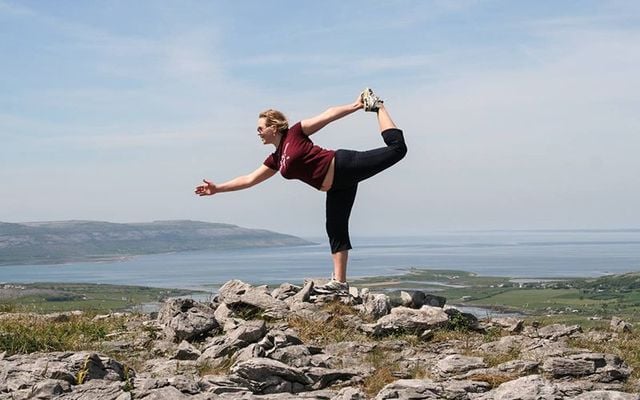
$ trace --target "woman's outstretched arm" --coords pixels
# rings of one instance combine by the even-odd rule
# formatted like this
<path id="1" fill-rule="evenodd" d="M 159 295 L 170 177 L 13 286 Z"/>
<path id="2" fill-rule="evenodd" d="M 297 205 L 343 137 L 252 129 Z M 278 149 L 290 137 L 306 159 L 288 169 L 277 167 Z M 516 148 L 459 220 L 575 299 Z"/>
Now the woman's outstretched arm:
<path id="1" fill-rule="evenodd" d="M 247 175 L 240 176 L 229 181 L 217 185 L 210 181 L 203 178 L 203 184 L 196 187 L 195 194 L 202 196 L 206 196 L 213 195 L 217 193 L 241 190 L 251 187 L 260 183 L 273 176 L 277 171 L 273 170 L 265 165 L 262 165 L 251 173 Z"/>
<path id="2" fill-rule="evenodd" d="M 314 117 L 306 119 L 301 121 L 302 130 L 305 135 L 309 136 L 318 131 L 331 122 L 346 116 L 364 107 L 359 95 L 358 98 L 353 103 L 340 106 L 331 107 L 322 113 Z"/>

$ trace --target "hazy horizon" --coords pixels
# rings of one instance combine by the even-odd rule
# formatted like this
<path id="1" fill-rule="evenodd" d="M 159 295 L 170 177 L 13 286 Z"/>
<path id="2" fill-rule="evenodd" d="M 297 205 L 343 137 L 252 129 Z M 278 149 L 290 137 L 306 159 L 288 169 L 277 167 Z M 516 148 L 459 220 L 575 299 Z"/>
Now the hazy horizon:
<path id="1" fill-rule="evenodd" d="M 0 1 L 0 141 L 0 222 L 87 220 L 128 223 L 187 219 L 271 230 L 306 237 L 324 237 L 324 194 L 298 181 L 288 181 L 278 175 L 252 189 L 205 198 L 194 196 L 193 189 L 204 177 L 218 183 L 255 170 L 274 148 L 260 144 L 255 131 L 257 114 L 265 108 L 281 108 L 292 122 L 316 115 L 329 106 L 352 102 L 363 87 L 372 86 L 383 98 L 395 122 L 405 131 L 409 154 L 398 165 L 360 185 L 351 221 L 352 236 L 412 236 L 435 231 L 495 230 L 636 229 L 640 226 L 640 159 L 637 155 L 640 144 L 640 3 L 631 1 L 537 2 L 481 1 L 376 2 L 368 1 L 311 3 L 89 2 Z M 367 150 L 381 145 L 374 114 L 359 112 L 334 123 L 311 137 L 321 147 Z"/>

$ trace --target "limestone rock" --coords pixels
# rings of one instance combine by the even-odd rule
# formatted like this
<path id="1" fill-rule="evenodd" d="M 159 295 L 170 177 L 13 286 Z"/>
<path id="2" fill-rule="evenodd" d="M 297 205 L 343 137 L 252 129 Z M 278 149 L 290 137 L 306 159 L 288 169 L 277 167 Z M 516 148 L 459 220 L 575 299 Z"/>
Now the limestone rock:
<path id="1" fill-rule="evenodd" d="M 362 305 L 362 313 L 365 317 L 377 320 L 382 317 L 388 314 L 391 309 L 391 305 L 388 297 L 384 294 L 369 294 L 365 299 Z"/>
<path id="2" fill-rule="evenodd" d="M 173 358 L 177 360 L 195 360 L 199 358 L 202 353 L 185 340 L 180 343 L 177 351 Z"/>
<path id="3" fill-rule="evenodd" d="M 233 381 L 248 387 L 254 393 L 273 393 L 288 392 L 292 393 L 301 392 L 313 384 L 313 381 L 308 377 L 299 369 L 287 365 L 279 361 L 266 358 L 256 358 L 236 364 L 231 370 L 232 374 L 229 378 Z"/>
<path id="4" fill-rule="evenodd" d="M 556 378 L 568 376 L 577 378 L 581 377 L 590 376 L 592 381 L 608 383 L 610 382 L 626 380 L 632 371 L 622 362 L 620 358 L 614 355 L 599 353 L 580 353 L 561 358 L 549 358 L 545 360 L 542 366 L 542 370 Z"/>
<path id="5" fill-rule="evenodd" d="M 402 399 L 404 400 L 417 399 L 442 399 L 442 386 L 430 380 L 406 379 L 401 379 L 387 385 L 379 392 L 374 400 Z"/>
<path id="6" fill-rule="evenodd" d="M 302 303 L 309 302 L 311 294 L 313 290 L 314 286 L 314 281 L 310 280 L 304 284 L 302 289 L 297 292 L 294 296 L 290 297 L 285 300 L 289 305 L 296 303 Z"/>
<path id="7" fill-rule="evenodd" d="M 454 375 L 459 374 L 476 369 L 485 368 L 486 365 L 481 357 L 475 357 L 465 356 L 458 354 L 454 354 L 445 357 L 438 362 L 435 367 L 438 372 L 443 375 Z"/>
<path id="8" fill-rule="evenodd" d="M 279 287 L 275 289 L 271 292 L 271 296 L 279 300 L 285 300 L 290 297 L 293 296 L 301 290 L 301 287 L 288 283 L 282 283 Z"/>
<path id="9" fill-rule="evenodd" d="M 286 317 L 289 308 L 284 301 L 273 298 L 266 287 L 255 287 L 238 280 L 233 280 L 224 284 L 220 289 L 218 297 L 220 302 L 225 303 L 233 312 L 247 310 L 250 312 L 258 312 L 267 317 L 276 319 L 280 319 Z"/>
<path id="10" fill-rule="evenodd" d="M 551 382 L 538 375 L 530 375 L 525 377 L 519 378 L 502 384 L 497 388 L 475 398 L 477 400 L 512 400 L 516 399 L 521 400 L 558 400 L 562 398 L 559 394 L 555 385 Z"/>
<path id="11" fill-rule="evenodd" d="M 597 391 L 592 391 L 586 392 L 572 398 L 571 400 L 640 400 L 640 395 L 631 393 L 627 393 L 616 391 L 595 390 Z"/>
<path id="12" fill-rule="evenodd" d="M 620 333 L 628 333 L 632 332 L 633 325 L 623 320 L 618 317 L 614 316 L 611 320 L 610 326 L 610 330 Z"/>
<path id="13" fill-rule="evenodd" d="M 389 314 L 379 319 L 373 326 L 374 334 L 379 335 L 387 334 L 399 331 L 412 332 L 421 332 L 428 329 L 445 326 L 449 322 L 449 317 L 443 309 L 436 307 L 424 306 L 417 310 L 405 307 L 394 307 Z"/>
<path id="14" fill-rule="evenodd" d="M 425 305 L 443 308 L 447 300 L 444 297 L 432 295 L 419 290 L 396 290 L 388 293 L 390 303 L 392 307 L 397 307 L 399 306 L 418 309 Z"/>
<path id="15" fill-rule="evenodd" d="M 214 309 L 204 304 L 196 302 L 191 299 L 169 299 L 163 306 L 159 312 L 157 322 L 163 329 L 163 331 L 169 340 L 173 340 L 177 343 L 183 340 L 192 341 L 200 339 L 204 337 L 220 327 L 214 316 Z"/>
<path id="16" fill-rule="evenodd" d="M 347 387 L 340 390 L 335 396 L 330 399 L 333 400 L 366 400 L 366 395 L 360 388 Z"/>
<path id="17" fill-rule="evenodd" d="M 484 328 L 494 327 L 498 327 L 507 331 L 512 334 L 516 334 L 521 332 L 524 326 L 524 320 L 519 318 L 511 317 L 494 317 L 489 319 L 486 323 Z"/>
<path id="18" fill-rule="evenodd" d="M 537 336 L 546 339 L 555 340 L 561 337 L 568 337 L 578 332 L 582 332 L 582 328 L 578 325 L 573 325 L 569 326 L 562 324 L 553 324 L 551 325 L 545 326 L 537 330 Z"/>

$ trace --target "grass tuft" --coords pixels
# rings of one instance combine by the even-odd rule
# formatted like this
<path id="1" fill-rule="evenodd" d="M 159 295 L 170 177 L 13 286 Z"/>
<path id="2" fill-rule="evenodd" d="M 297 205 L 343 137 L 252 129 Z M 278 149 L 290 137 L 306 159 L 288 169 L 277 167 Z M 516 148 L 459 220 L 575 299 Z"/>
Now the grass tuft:
<path id="1" fill-rule="evenodd" d="M 197 366 L 197 371 L 199 376 L 203 377 L 207 375 L 224 375 L 228 374 L 235 363 L 237 357 L 226 357 L 222 362 L 215 364 L 209 363 L 211 362 L 206 362 Z"/>
<path id="2" fill-rule="evenodd" d="M 346 325 L 342 319 L 336 316 L 331 317 L 329 320 L 321 324 L 311 319 L 304 318 L 297 316 L 293 316 L 287 319 L 288 325 L 297 332 L 301 340 L 319 345 L 324 345 L 332 343 L 348 341 L 372 341 L 368 337 L 355 329 Z"/>
<path id="3" fill-rule="evenodd" d="M 0 319 L 0 352 L 6 351 L 7 355 L 32 353 L 37 352 L 68 351 L 77 351 L 94 349 L 105 340 L 108 334 L 123 330 L 125 318 L 113 318 L 95 321 L 88 315 L 71 315 L 55 319 L 43 317 L 38 315 L 18 314 L 3 315 Z"/>
<path id="4" fill-rule="evenodd" d="M 374 368 L 374 372 L 363 381 L 362 388 L 366 395 L 372 398 L 373 397 L 388 384 L 393 382 L 398 379 L 395 373 L 400 370 L 398 363 L 393 360 L 389 352 L 376 348 L 366 356 L 365 361 Z"/>

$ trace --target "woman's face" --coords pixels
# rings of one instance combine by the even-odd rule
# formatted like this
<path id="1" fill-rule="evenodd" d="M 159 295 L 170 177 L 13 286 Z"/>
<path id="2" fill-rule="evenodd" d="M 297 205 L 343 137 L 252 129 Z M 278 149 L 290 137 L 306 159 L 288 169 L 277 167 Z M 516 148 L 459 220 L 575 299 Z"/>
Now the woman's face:
<path id="1" fill-rule="evenodd" d="M 277 136 L 277 132 L 274 126 L 266 127 L 266 118 L 259 118 L 257 128 L 258 135 L 264 144 L 274 144 Z"/>

